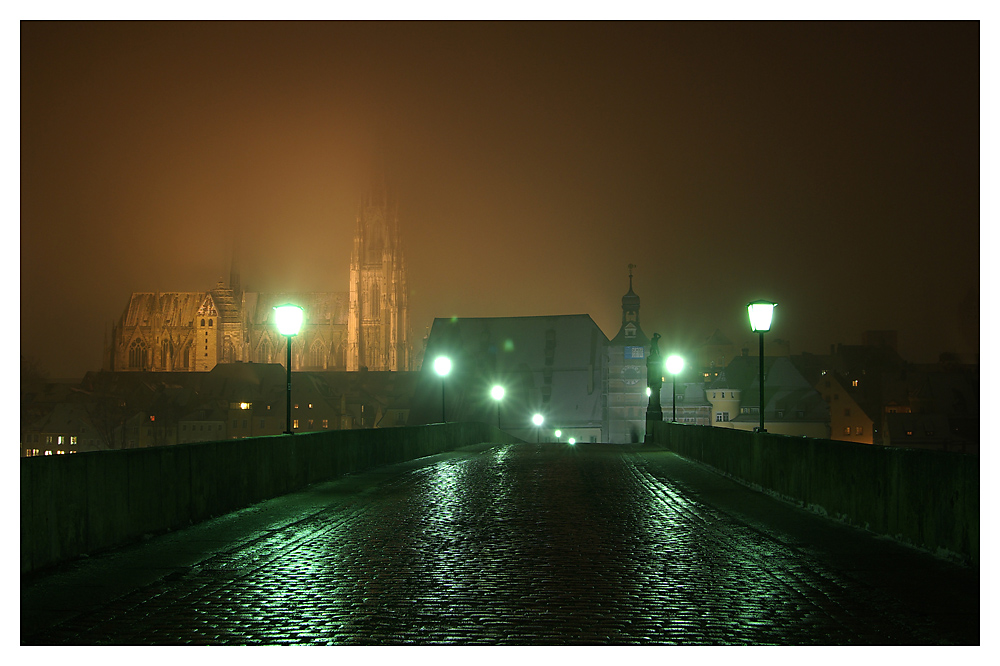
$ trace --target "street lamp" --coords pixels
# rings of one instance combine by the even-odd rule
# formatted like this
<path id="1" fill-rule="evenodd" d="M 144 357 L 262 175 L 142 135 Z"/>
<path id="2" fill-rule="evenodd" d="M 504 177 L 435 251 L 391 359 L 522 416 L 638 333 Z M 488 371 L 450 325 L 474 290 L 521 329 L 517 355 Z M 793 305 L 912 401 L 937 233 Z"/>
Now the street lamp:
<path id="1" fill-rule="evenodd" d="M 539 413 L 533 414 L 532 421 L 536 428 L 536 443 L 540 443 L 540 429 L 544 421 L 544 417 Z"/>
<path id="2" fill-rule="evenodd" d="M 676 422 L 676 380 L 677 376 L 684 368 L 684 359 L 678 355 L 670 355 L 666 361 L 666 369 L 668 373 L 672 375 L 673 381 L 673 397 L 672 418 L 672 422 Z"/>
<path id="3" fill-rule="evenodd" d="M 557 443 L 560 439 L 562 434 L 561 430 L 557 429 L 554 433 Z"/>
<path id="4" fill-rule="evenodd" d="M 500 415 L 500 403 L 505 394 L 505 388 L 499 385 L 494 385 L 491 390 L 491 395 L 496 402 L 497 406 L 497 416 L 498 430 L 501 426 Z"/>
<path id="5" fill-rule="evenodd" d="M 446 423 L 445 412 L 445 378 L 449 373 L 452 367 L 452 364 L 449 358 L 445 356 L 438 356 L 434 361 L 433 367 L 435 372 L 441 377 L 441 382 L 442 398 L 441 402 L 442 408 L 442 423 Z"/>
<path id="6" fill-rule="evenodd" d="M 287 342 L 286 364 L 287 378 L 286 403 L 286 427 L 285 434 L 293 434 L 291 412 L 291 390 L 292 376 L 291 353 L 291 338 L 299 332 L 303 319 L 303 309 L 299 306 L 292 304 L 284 304 L 273 308 L 275 315 L 275 322 L 280 334 L 286 336 Z"/>
<path id="7" fill-rule="evenodd" d="M 766 432 L 764 425 L 764 333 L 769 331 L 776 303 L 764 300 L 750 302 L 747 306 L 752 331 L 759 332 L 759 388 L 760 392 L 759 415 L 759 432 Z"/>

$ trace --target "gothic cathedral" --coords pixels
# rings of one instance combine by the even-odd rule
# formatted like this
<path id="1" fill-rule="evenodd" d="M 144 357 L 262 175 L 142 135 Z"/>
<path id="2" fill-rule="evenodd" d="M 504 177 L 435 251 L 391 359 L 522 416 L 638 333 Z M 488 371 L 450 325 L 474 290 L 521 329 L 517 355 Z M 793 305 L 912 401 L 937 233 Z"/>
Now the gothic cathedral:
<path id="1" fill-rule="evenodd" d="M 292 369 L 298 371 L 350 370 L 393 371 L 412 370 L 405 265 L 401 249 L 397 210 L 383 189 L 382 197 L 369 196 L 359 211 L 350 268 L 348 292 L 277 293 L 244 292 L 234 258 L 228 286 L 221 281 L 208 292 L 149 292 L 132 294 L 128 306 L 114 326 L 105 353 L 104 369 L 119 371 L 208 372 L 219 363 L 285 363 L 286 340 L 277 331 L 273 321 L 273 307 L 285 303 L 299 304 L 305 311 L 302 329 L 292 340 Z"/>

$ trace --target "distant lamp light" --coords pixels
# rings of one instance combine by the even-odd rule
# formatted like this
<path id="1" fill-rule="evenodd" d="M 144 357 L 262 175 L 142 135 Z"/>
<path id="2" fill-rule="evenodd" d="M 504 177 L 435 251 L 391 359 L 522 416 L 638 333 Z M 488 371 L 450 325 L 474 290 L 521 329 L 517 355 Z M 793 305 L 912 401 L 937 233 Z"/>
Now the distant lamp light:
<path id="1" fill-rule="evenodd" d="M 561 430 L 556 429 L 554 433 L 557 440 L 561 437 L 562 433 Z"/>
<path id="2" fill-rule="evenodd" d="M 291 338 L 299 333 L 304 317 L 304 310 L 299 306 L 290 303 L 273 307 L 275 323 L 280 334 L 286 336 L 287 343 L 286 350 L 286 370 L 287 378 L 286 401 L 286 429 L 285 434 L 293 434 L 291 414 L 291 394 L 292 372 L 291 347 Z"/>
<path id="3" fill-rule="evenodd" d="M 544 417 L 539 413 L 535 413 L 532 417 L 532 422 L 536 427 L 536 443 L 540 443 L 540 433 L 541 427 L 544 421 Z"/>
<path id="4" fill-rule="evenodd" d="M 442 398 L 441 402 L 442 412 L 442 423 L 446 423 L 445 404 L 445 378 L 450 372 L 452 368 L 452 362 L 447 356 L 439 356 L 435 358 L 433 365 L 434 370 L 441 378 L 441 390 Z"/>
<path id="5" fill-rule="evenodd" d="M 576 439 L 572 437 L 570 437 L 568 441 L 569 444 L 571 445 L 575 445 L 576 441 Z"/>
<path id="6" fill-rule="evenodd" d="M 497 407 L 497 419 L 498 429 L 501 429 L 500 408 L 500 404 L 505 394 L 505 390 L 503 386 L 498 385 L 494 385 L 491 390 L 491 396 L 496 401 Z"/>
<path id="7" fill-rule="evenodd" d="M 774 310 L 776 303 L 764 300 L 750 302 L 747 306 L 752 332 L 765 332 L 769 331 L 771 324 Z"/>
<path id="8" fill-rule="evenodd" d="M 443 377 L 447 376 L 450 372 L 452 368 L 451 360 L 445 356 L 438 356 L 434 361 L 433 367 L 435 372 L 440 376 Z"/>
<path id="9" fill-rule="evenodd" d="M 676 403 L 677 391 L 676 387 L 677 375 L 684 369 L 684 360 L 680 355 L 672 354 L 666 360 L 665 365 L 668 373 L 672 375 L 672 386 L 673 390 L 672 403 L 672 422 L 676 422 Z"/>
<path id="10" fill-rule="evenodd" d="M 646 396 L 649 397 L 651 396 L 652 392 L 650 387 L 648 385 L 646 388 Z"/>

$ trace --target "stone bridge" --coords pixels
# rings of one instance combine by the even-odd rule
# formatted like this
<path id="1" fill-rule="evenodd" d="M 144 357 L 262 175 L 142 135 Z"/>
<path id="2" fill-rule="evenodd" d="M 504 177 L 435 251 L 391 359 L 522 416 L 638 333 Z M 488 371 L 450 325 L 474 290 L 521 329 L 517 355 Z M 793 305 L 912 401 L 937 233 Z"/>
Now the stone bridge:
<path id="1" fill-rule="evenodd" d="M 30 644 L 722 644 L 979 644 L 978 459 L 954 454 L 894 450 L 693 426 L 655 423 L 654 442 L 641 445 L 525 443 L 482 423 L 287 436 L 21 460 L 21 644 Z"/>

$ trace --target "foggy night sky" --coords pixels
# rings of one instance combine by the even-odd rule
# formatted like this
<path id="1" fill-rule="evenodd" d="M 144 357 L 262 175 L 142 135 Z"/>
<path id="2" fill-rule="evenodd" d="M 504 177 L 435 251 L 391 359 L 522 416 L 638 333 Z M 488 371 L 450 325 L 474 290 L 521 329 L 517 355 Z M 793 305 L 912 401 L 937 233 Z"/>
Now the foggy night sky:
<path id="1" fill-rule="evenodd" d="M 239 238 L 242 283 L 250 291 L 346 291 L 358 200 L 382 170 L 399 205 L 415 346 L 435 318 L 589 313 L 610 339 L 618 332 L 631 262 L 644 333 L 664 335 L 661 349 L 694 348 L 717 328 L 737 344 L 755 345 L 744 304 L 761 297 L 779 302 L 771 337 L 790 341 L 792 352 L 828 353 L 831 343 L 859 344 L 866 329 L 897 329 L 903 358 L 928 363 L 944 351 L 977 352 L 980 266 L 980 25 L 974 22 L 824 23 L 23 23 L 20 28 L 20 130 L 21 354 L 37 359 L 51 377 L 77 377 L 100 368 L 105 331 L 120 317 L 133 291 L 206 291 L 228 276 L 234 238 Z"/>

